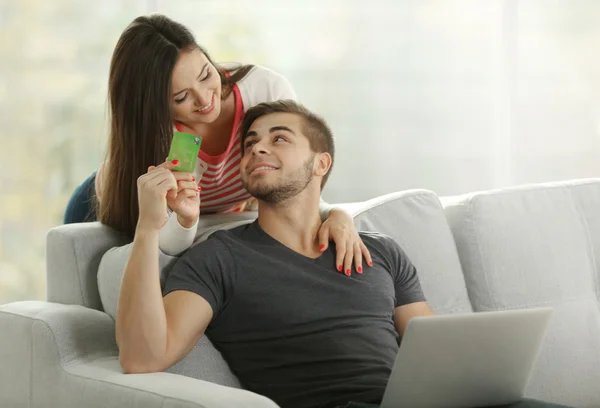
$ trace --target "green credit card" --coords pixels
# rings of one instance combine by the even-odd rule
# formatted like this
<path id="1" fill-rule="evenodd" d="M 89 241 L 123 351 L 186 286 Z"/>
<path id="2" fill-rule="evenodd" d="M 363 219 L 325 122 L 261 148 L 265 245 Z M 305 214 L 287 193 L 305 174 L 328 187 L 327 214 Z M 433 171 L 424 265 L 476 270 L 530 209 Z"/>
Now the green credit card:
<path id="1" fill-rule="evenodd" d="M 178 160 L 179 162 L 177 166 L 173 168 L 173 170 L 192 173 L 195 168 L 201 144 L 202 138 L 198 136 L 182 132 L 175 131 L 173 136 L 167 161 Z"/>

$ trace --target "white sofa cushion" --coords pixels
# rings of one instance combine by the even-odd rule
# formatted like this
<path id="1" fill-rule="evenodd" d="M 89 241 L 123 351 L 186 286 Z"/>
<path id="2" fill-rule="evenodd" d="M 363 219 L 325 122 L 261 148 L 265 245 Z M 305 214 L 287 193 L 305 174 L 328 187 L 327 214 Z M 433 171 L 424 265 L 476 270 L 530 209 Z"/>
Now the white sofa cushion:
<path id="1" fill-rule="evenodd" d="M 391 236 L 402 248 L 416 267 L 427 300 L 437 314 L 471 312 L 472 310 L 468 297 L 466 287 L 454 241 L 445 217 L 444 211 L 437 196 L 432 192 L 424 190 L 410 190 L 386 195 L 358 204 L 346 207 L 354 216 L 358 230 L 375 231 Z"/>
<path id="2" fill-rule="evenodd" d="M 446 213 L 456 241 L 472 305 L 475 311 L 502 310 L 549 305 L 555 308 L 546 339 L 528 387 L 528 395 L 535 398 L 584 407 L 600 407 L 600 393 L 596 390 L 600 380 L 600 312 L 599 308 L 600 250 L 600 179 L 563 183 L 556 183 L 477 193 L 457 199 L 455 203 L 447 205 Z"/>

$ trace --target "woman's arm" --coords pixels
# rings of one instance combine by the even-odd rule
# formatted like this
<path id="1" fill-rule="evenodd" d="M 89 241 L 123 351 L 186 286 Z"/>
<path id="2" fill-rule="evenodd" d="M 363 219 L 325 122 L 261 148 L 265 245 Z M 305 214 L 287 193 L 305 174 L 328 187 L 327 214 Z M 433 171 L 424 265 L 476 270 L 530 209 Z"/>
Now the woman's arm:
<path id="1" fill-rule="evenodd" d="M 102 193 L 102 178 L 105 166 L 105 163 L 102 163 L 99 167 L 96 173 L 95 182 L 95 191 L 97 200 L 100 201 Z"/>
<path id="2" fill-rule="evenodd" d="M 272 71 L 273 75 L 271 85 L 272 89 L 272 93 L 274 97 L 274 100 L 278 100 L 289 99 L 296 101 L 298 100 L 296 93 L 291 84 L 284 76 L 279 74 Z"/>
<path id="3" fill-rule="evenodd" d="M 164 254 L 176 257 L 191 247 L 194 241 L 197 230 L 198 224 L 197 220 L 191 227 L 187 228 L 181 225 L 175 212 L 170 212 L 166 217 L 166 222 L 160 231 L 158 240 L 159 248 Z M 100 165 L 96 175 L 95 184 L 96 196 L 100 201 L 103 189 L 103 175 L 106 169 L 107 164 L 105 162 Z"/>
<path id="4" fill-rule="evenodd" d="M 372 266 L 372 261 L 370 253 L 364 244 L 356 229 L 352 216 L 344 210 L 328 204 L 321 198 L 319 206 L 319 212 L 323 223 L 320 228 L 318 234 L 321 252 L 328 248 L 330 239 L 334 241 L 336 245 L 336 267 L 338 271 L 350 276 L 352 272 L 352 266 L 354 263 L 355 271 L 359 274 L 363 272 L 362 261 L 363 255 L 368 266 Z"/>
<path id="5" fill-rule="evenodd" d="M 329 217 L 330 211 L 334 209 L 335 207 L 325 202 L 321 196 L 319 206 L 319 211 L 320 217 L 323 222 Z"/>
<path id="6" fill-rule="evenodd" d="M 198 220 L 191 228 L 186 228 L 180 224 L 176 213 L 173 212 L 168 216 L 167 221 L 160 231 L 159 236 L 159 249 L 164 253 L 168 255 L 175 256 L 179 255 L 191 247 L 195 238 L 198 226 Z"/>

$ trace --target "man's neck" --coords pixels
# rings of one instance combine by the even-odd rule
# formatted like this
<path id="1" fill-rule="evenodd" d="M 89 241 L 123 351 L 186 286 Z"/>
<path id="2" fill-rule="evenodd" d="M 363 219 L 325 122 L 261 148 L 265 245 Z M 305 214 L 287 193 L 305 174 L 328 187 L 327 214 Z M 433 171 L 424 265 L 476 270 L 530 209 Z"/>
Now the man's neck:
<path id="1" fill-rule="evenodd" d="M 320 195 L 314 197 L 308 194 L 305 190 L 304 192 L 281 203 L 277 204 L 273 204 L 262 202 L 259 203 L 258 218 L 258 222 L 261 228 L 269 235 L 289 248 L 298 253 L 308 257 L 315 258 L 320 255 L 318 238 L 317 234 L 322 224 L 319 213 L 319 205 Z"/>

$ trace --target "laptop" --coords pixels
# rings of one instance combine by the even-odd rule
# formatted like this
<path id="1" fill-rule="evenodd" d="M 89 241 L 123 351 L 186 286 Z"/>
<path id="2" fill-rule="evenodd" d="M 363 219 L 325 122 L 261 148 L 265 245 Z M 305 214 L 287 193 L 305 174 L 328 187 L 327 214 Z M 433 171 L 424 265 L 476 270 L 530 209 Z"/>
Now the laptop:
<path id="1" fill-rule="evenodd" d="M 531 372 L 539 351 L 553 308 L 544 307 L 531 309 L 422 317 L 409 320 L 380 408 L 393 408 L 480 407 L 514 403 L 522 399 Z"/>

